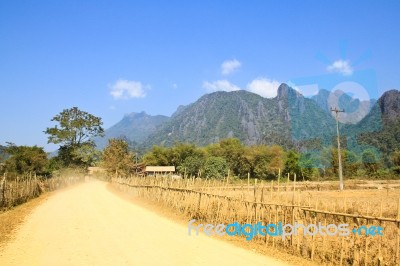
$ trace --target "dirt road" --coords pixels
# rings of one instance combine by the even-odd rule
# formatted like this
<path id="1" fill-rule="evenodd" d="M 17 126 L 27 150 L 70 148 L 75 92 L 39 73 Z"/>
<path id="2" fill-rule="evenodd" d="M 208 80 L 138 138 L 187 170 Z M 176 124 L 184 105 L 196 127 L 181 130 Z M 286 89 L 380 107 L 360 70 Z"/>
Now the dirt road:
<path id="1" fill-rule="evenodd" d="M 51 197 L 33 211 L 24 224 L 20 227 L 13 240 L 0 250 L 0 265 L 152 265 L 287 265 L 279 261 L 257 254 L 208 237 L 204 235 L 196 236 L 188 236 L 187 227 L 169 220 L 141 207 L 124 200 L 107 190 L 106 183 L 98 181 L 92 181 L 58 193 Z"/>

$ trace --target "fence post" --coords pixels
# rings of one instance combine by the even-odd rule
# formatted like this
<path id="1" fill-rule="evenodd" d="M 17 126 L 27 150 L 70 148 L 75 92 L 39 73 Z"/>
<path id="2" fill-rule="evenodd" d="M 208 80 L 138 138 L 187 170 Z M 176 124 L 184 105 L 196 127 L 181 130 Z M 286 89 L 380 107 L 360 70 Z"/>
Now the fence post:
<path id="1" fill-rule="evenodd" d="M 0 185 L 1 193 L 1 197 L 0 206 L 6 205 L 3 203 L 5 202 L 4 197 L 5 199 L 5 187 L 6 173 L 4 173 L 3 178 Z"/>
<path id="2" fill-rule="evenodd" d="M 256 201 L 257 203 L 256 191 L 257 183 L 257 179 L 255 179 L 254 184 L 254 202 L 253 207 L 254 205 L 254 220 L 256 224 L 257 221 L 257 205 Z"/>
<path id="3" fill-rule="evenodd" d="M 279 169 L 278 176 L 278 181 L 277 179 L 278 185 L 277 191 L 279 194 L 280 188 L 279 187 L 280 185 L 281 171 L 280 167 Z"/>
<path id="4" fill-rule="evenodd" d="M 400 217 L 400 198 L 398 199 L 397 218 L 397 229 L 396 246 L 396 262 L 399 266 L 400 264 L 400 231 L 400 221 L 399 223 Z"/>
<path id="5" fill-rule="evenodd" d="M 201 194 L 199 191 L 198 204 L 197 208 L 198 216 L 200 214 L 200 210 L 201 198 Z"/>
<path id="6" fill-rule="evenodd" d="M 248 192 L 250 189 L 250 174 L 248 171 Z"/>

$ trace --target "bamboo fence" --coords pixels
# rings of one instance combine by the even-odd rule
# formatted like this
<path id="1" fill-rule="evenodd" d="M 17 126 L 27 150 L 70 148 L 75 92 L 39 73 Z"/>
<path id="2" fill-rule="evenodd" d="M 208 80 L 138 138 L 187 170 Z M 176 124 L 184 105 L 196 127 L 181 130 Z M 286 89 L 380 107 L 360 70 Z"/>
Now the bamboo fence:
<path id="1" fill-rule="evenodd" d="M 67 177 L 61 176 L 49 178 L 41 178 L 36 176 L 18 177 L 13 180 L 7 180 L 6 175 L 4 175 L 0 181 L 0 210 L 5 210 L 23 203 L 29 201 L 29 200 L 39 196 L 41 194 L 46 191 L 51 191 L 71 185 L 82 181 L 83 177 L 78 175 L 76 176 L 69 176 Z"/>
<path id="2" fill-rule="evenodd" d="M 283 249 L 290 253 L 307 258 L 314 261 L 336 265 L 400 265 L 400 197 L 397 203 L 397 217 L 383 217 L 381 207 L 379 215 L 367 215 L 350 213 L 351 209 L 344 200 L 339 212 L 337 205 L 327 206 L 321 206 L 319 200 L 307 201 L 301 200 L 299 194 L 296 190 L 296 185 L 294 181 L 291 188 L 292 193 L 291 202 L 273 202 L 273 187 L 269 190 L 262 185 L 258 187 L 256 181 L 253 187 L 248 186 L 246 190 L 242 188 L 233 195 L 223 195 L 228 184 L 228 180 L 224 181 L 186 179 L 182 180 L 174 180 L 170 178 L 114 178 L 111 183 L 119 190 L 157 202 L 162 205 L 174 209 L 190 219 L 195 219 L 200 222 L 214 224 L 226 224 L 234 222 L 253 224 L 260 222 L 264 225 L 271 224 L 293 224 L 297 223 L 305 225 L 321 223 L 324 227 L 330 224 L 347 224 L 350 230 L 364 226 L 380 226 L 384 229 L 383 236 L 367 236 L 363 233 L 359 235 L 351 232 L 348 236 L 312 235 L 303 235 L 301 230 L 295 235 L 290 236 L 283 239 L 279 236 L 257 236 L 251 240 L 261 244 Z"/>

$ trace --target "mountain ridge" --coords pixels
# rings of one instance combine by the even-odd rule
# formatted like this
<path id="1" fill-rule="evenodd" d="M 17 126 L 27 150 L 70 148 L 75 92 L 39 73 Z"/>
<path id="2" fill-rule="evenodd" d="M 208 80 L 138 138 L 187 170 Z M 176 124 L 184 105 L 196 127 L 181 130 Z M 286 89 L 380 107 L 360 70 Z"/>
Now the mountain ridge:
<path id="1" fill-rule="evenodd" d="M 222 139 L 232 137 L 239 138 L 245 145 L 264 144 L 268 145 L 277 144 L 288 149 L 292 148 L 301 149 L 313 147 L 318 149 L 323 146 L 333 145 L 333 138 L 336 134 L 336 122 L 327 105 L 330 92 L 322 89 L 315 97 L 307 98 L 283 82 L 278 89 L 277 96 L 273 98 L 265 98 L 251 92 L 243 90 L 230 92 L 220 91 L 203 95 L 197 101 L 185 106 L 179 106 L 175 112 L 170 117 L 162 116 L 150 116 L 144 112 L 125 115 L 123 119 L 111 128 L 106 130 L 106 136 L 119 137 L 123 136 L 145 150 L 155 145 L 171 146 L 176 142 L 187 142 L 202 146 L 217 142 Z M 382 110 L 390 115 L 390 119 L 400 116 L 400 109 L 397 96 L 400 91 L 395 90 L 384 93 L 377 101 L 373 100 L 369 101 L 368 114 L 364 117 L 356 116 L 360 120 L 353 124 L 348 122 L 340 123 L 340 128 L 344 136 L 353 137 L 353 144 L 357 135 L 366 132 L 382 130 L 382 124 L 379 119 Z M 340 96 L 338 103 L 342 106 L 351 111 L 360 106 L 361 101 L 341 92 L 334 92 Z M 126 132 L 140 131 L 130 135 Z M 387 95 L 395 95 L 390 98 L 386 99 Z"/>

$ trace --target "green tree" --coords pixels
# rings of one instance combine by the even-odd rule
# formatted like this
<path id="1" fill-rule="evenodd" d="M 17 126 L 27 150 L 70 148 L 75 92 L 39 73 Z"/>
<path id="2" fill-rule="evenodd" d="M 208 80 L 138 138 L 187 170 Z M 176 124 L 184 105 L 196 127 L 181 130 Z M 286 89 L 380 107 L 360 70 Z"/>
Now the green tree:
<path id="1" fill-rule="evenodd" d="M 185 158 L 181 165 L 178 166 L 178 171 L 181 173 L 188 175 L 197 176 L 203 167 L 203 166 L 205 162 L 205 157 L 206 156 L 202 155 L 197 154 L 199 155 L 191 155 Z"/>
<path id="2" fill-rule="evenodd" d="M 212 178 L 216 178 L 220 179 L 226 177 L 228 168 L 226 160 L 224 158 L 220 157 L 211 156 L 206 159 L 204 166 L 204 173 L 206 177 Z"/>
<path id="3" fill-rule="evenodd" d="M 349 177 L 354 176 L 356 175 L 358 168 L 359 170 L 360 164 L 358 155 L 354 152 L 350 150 L 345 150 L 346 157 L 345 155 L 346 160 L 344 162 L 344 166 L 343 164 L 344 170 L 344 174 Z"/>
<path id="4" fill-rule="evenodd" d="M 167 148 L 162 146 L 153 146 L 151 150 L 147 153 L 145 154 L 143 158 L 143 162 L 147 165 L 160 166 L 166 166 L 171 165 L 171 161 L 170 156 L 171 158 L 170 152 L 171 154 L 170 149 Z"/>
<path id="5" fill-rule="evenodd" d="M 297 177 L 300 177 L 301 173 L 301 169 L 299 163 L 299 154 L 292 150 L 291 150 L 287 152 L 285 164 L 284 173 L 285 174 L 289 173 L 291 177 L 293 177 L 295 173 Z"/>
<path id="6" fill-rule="evenodd" d="M 117 176 L 126 176 L 133 172 L 134 166 L 134 156 L 129 152 L 128 143 L 121 139 L 109 139 L 107 147 L 103 151 L 102 161 L 101 165 L 106 169 L 107 173 Z"/>
<path id="7" fill-rule="evenodd" d="M 59 123 L 53 127 L 48 128 L 44 131 L 48 136 L 48 143 L 61 144 L 59 151 L 59 159 L 67 166 L 85 166 L 90 165 L 91 161 L 87 157 L 87 151 L 95 147 L 93 140 L 94 137 L 99 136 L 104 136 L 104 130 L 102 127 L 102 121 L 100 117 L 97 117 L 87 112 L 79 110 L 76 106 L 69 109 L 65 109 L 50 120 Z"/>
<path id="8" fill-rule="evenodd" d="M 274 178 L 278 175 L 279 169 L 283 169 L 283 161 L 284 153 L 283 149 L 279 146 L 276 145 L 272 146 L 258 145 L 250 147 L 245 150 L 245 156 L 250 166 L 250 173 L 254 176 L 263 179 Z"/>
<path id="9" fill-rule="evenodd" d="M 398 150 L 396 151 L 391 154 L 391 158 L 393 166 L 392 169 L 394 173 L 399 174 L 400 174 L 400 150 Z"/>
<path id="10" fill-rule="evenodd" d="M 44 151 L 42 147 L 32 146 L 17 146 L 13 143 L 9 143 L 5 150 L 9 156 L 5 163 L 5 167 L 7 171 L 12 172 L 19 174 L 34 173 L 41 174 L 45 173 L 47 167 L 48 161 L 46 152 Z"/>
<path id="11" fill-rule="evenodd" d="M 376 156 L 374 151 L 371 149 L 366 149 L 362 154 L 362 162 L 367 172 L 367 174 L 372 174 L 376 173 L 379 167 L 379 164 Z"/>
<path id="12" fill-rule="evenodd" d="M 229 138 L 220 141 L 219 143 L 210 145 L 206 147 L 208 154 L 215 157 L 220 157 L 225 158 L 229 169 L 230 169 L 232 174 L 238 176 L 246 176 L 248 171 L 248 165 L 246 161 L 245 150 L 245 146 L 243 146 L 239 139 L 235 138 Z"/>
<path id="13" fill-rule="evenodd" d="M 301 171 L 301 177 L 306 180 L 315 180 L 319 175 L 318 168 L 321 164 L 319 157 L 314 151 L 307 151 L 309 152 L 304 152 L 300 154 L 299 160 L 299 164 Z"/>

